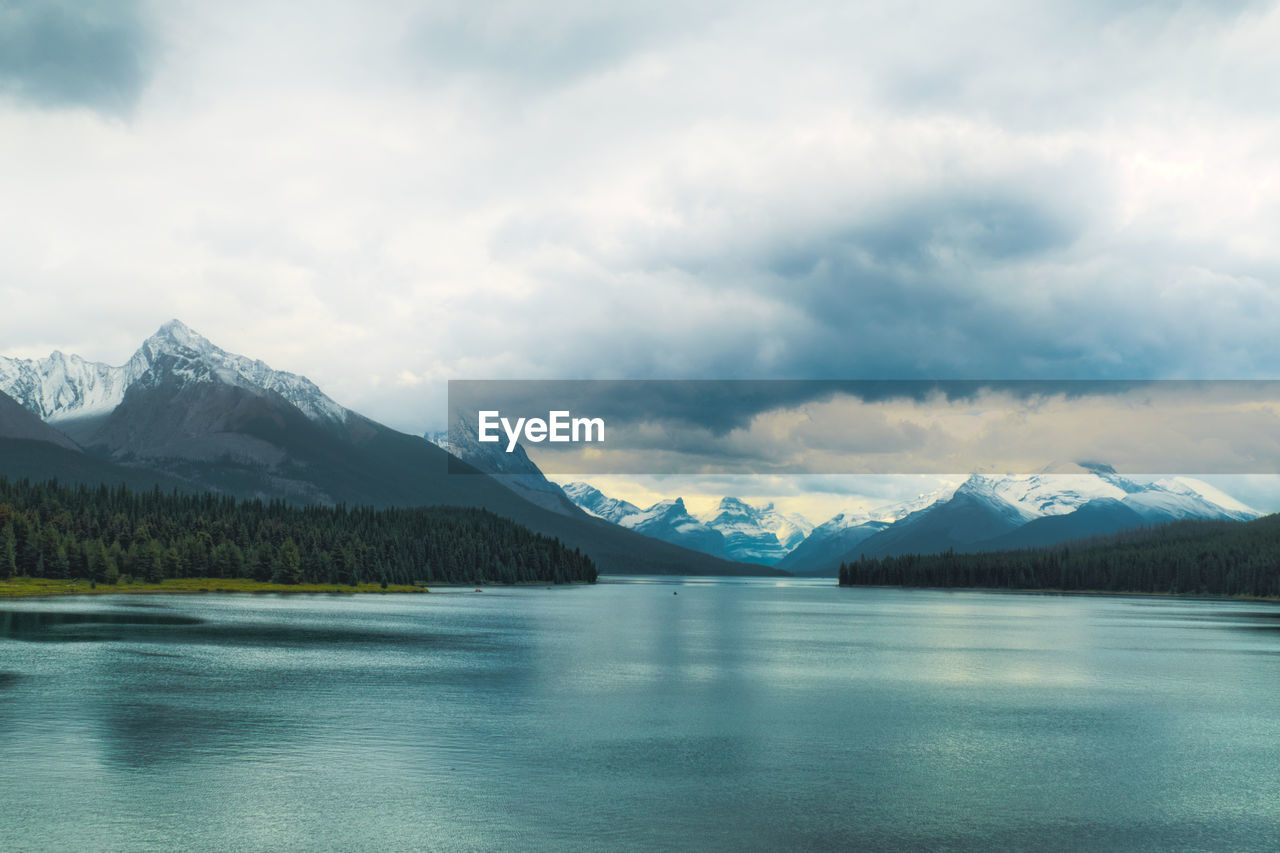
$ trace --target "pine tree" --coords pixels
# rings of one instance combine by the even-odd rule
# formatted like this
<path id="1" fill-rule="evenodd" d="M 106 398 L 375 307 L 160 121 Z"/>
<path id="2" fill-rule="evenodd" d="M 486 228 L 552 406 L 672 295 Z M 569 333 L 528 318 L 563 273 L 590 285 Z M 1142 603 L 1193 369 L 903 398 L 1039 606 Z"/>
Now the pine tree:
<path id="1" fill-rule="evenodd" d="M 277 557 L 277 568 L 273 578 L 274 582 L 289 584 L 298 584 L 301 579 L 301 556 L 298 548 L 293 539 L 289 538 L 282 544 Z"/>
<path id="2" fill-rule="evenodd" d="M 0 532 L 0 579 L 12 578 L 17 572 L 16 557 L 16 538 L 12 524 L 6 521 L 3 528 Z"/>

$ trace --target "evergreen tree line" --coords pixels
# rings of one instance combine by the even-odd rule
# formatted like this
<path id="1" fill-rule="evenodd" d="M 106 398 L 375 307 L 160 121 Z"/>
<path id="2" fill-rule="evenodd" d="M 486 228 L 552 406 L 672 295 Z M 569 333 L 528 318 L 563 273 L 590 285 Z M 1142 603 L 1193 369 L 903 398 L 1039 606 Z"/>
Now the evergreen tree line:
<path id="1" fill-rule="evenodd" d="M 953 553 L 860 559 L 840 565 L 839 582 L 841 586 L 880 585 L 919 587 L 965 587 L 1260 596 L 1280 596 L 1280 514 L 1248 522 L 1184 521 L 1040 549 L 978 553 Z"/>
<path id="2" fill-rule="evenodd" d="M 485 510 L 444 507 L 397 509 L 297 506 L 282 502 L 240 501 L 219 495 L 131 491 L 123 487 L 76 487 L 0 479 L 0 579 L 17 575 L 61 579 L 87 578 L 108 585 L 126 577 L 154 582 L 181 577 L 244 578 L 285 583 L 545 583 L 594 582 L 598 574 L 589 556 Z"/>

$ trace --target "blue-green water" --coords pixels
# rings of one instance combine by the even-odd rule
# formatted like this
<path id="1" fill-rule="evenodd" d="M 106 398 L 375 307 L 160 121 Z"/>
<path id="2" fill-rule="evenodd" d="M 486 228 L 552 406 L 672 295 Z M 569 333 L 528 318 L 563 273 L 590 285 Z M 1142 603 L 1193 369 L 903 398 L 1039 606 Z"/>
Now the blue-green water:
<path id="1" fill-rule="evenodd" d="M 1247 603 L 840 589 L 828 582 L 614 580 L 594 587 L 489 589 L 428 596 L 300 597 L 173 596 L 0 602 L 0 849 L 36 850 L 835 849 L 1276 850 L 1280 845 L 1280 607 Z"/>

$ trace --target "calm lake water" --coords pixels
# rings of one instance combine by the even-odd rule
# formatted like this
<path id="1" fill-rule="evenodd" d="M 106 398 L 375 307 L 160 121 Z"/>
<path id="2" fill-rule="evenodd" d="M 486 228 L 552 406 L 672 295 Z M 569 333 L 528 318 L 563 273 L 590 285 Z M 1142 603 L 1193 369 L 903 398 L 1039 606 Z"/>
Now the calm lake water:
<path id="1" fill-rule="evenodd" d="M 415 597 L 164 596 L 0 601 L 0 849 L 32 850 L 835 849 L 1276 850 L 1280 845 L 1280 607 L 1248 603 L 840 589 L 828 581 L 613 579 L 593 587 L 491 589 Z"/>

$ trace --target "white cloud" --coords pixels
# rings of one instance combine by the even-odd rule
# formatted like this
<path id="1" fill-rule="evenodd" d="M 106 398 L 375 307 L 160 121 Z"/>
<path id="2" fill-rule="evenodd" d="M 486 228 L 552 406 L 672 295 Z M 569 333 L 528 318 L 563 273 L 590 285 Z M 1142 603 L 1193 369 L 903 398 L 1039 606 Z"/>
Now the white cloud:
<path id="1" fill-rule="evenodd" d="M 1 350 L 25 356 L 58 348 L 118 363 L 163 320 L 177 315 L 220 345 L 312 377 L 340 401 L 406 430 L 443 426 L 443 380 L 453 377 L 898 376 L 1259 376 L 1274 372 L 1280 216 L 1280 129 L 1271 96 L 1280 82 L 1280 11 L 1272 4 L 1023 4 L 990 1 L 934 8 L 815 2 L 796 4 L 654 5 L 642 16 L 583 3 L 423 4 L 156 4 L 146 25 L 157 47 L 128 116 L 12 98 L 0 102 Z"/>

